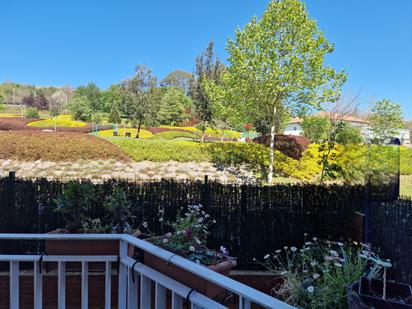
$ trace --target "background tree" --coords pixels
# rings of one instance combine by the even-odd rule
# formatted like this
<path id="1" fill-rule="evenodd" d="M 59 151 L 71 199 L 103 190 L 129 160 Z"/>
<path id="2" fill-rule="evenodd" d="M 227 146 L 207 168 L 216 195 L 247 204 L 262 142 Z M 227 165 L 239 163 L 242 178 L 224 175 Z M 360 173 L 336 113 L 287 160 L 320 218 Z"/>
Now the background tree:
<path id="1" fill-rule="evenodd" d="M 101 100 L 101 93 L 99 88 L 92 82 L 91 82 L 84 86 L 80 86 L 76 88 L 74 96 L 79 97 L 83 97 L 86 99 L 89 106 L 92 111 L 95 112 L 101 111 L 104 109 L 103 108 Z"/>
<path id="2" fill-rule="evenodd" d="M 402 111 L 400 105 L 389 100 L 382 100 L 376 102 L 371 109 L 372 115 L 370 118 L 370 126 L 374 136 L 378 143 L 383 143 L 394 137 L 398 133 L 398 129 L 403 128 L 402 117 Z"/>
<path id="3" fill-rule="evenodd" d="M 113 106 L 120 106 L 120 105 L 122 101 L 122 89 L 121 85 L 115 84 L 116 85 L 111 85 L 108 89 L 102 92 L 100 97 L 101 101 L 101 107 L 103 112 L 107 113 L 111 112 Z"/>
<path id="4" fill-rule="evenodd" d="M 124 81 L 122 85 L 124 90 L 123 110 L 130 121 L 137 126 L 137 133 L 136 138 L 139 138 L 141 128 L 142 124 L 151 125 L 156 122 L 156 114 L 158 110 L 159 100 L 159 91 L 156 90 L 157 80 L 150 69 L 143 65 L 138 65 L 135 69 L 135 75 L 132 77 Z"/>
<path id="5" fill-rule="evenodd" d="M 178 88 L 183 91 L 183 93 L 187 95 L 189 90 L 190 83 L 193 76 L 191 73 L 181 70 L 175 70 L 167 75 L 159 84 L 163 87 L 173 87 Z"/>
<path id="6" fill-rule="evenodd" d="M 177 88 L 166 88 L 164 92 L 161 97 L 160 106 L 157 119 L 160 124 L 176 125 L 182 121 L 185 115 L 185 111 L 191 108 L 192 104 L 193 104 L 190 98 L 185 95 L 181 89 Z"/>
<path id="7" fill-rule="evenodd" d="M 196 58 L 196 66 L 195 73 L 190 85 L 189 92 L 194 104 L 196 117 L 200 122 L 199 126 L 202 131 L 202 136 L 201 141 L 204 142 L 205 133 L 206 127 L 212 125 L 213 121 L 213 110 L 212 101 L 209 97 L 206 88 L 205 89 L 207 81 L 212 82 L 216 84 L 220 84 L 220 76 L 224 69 L 224 66 L 214 54 L 213 48 L 214 46 L 213 41 L 210 41 L 206 50 Z"/>
<path id="8" fill-rule="evenodd" d="M 346 122 L 342 125 L 342 126 L 341 130 L 336 134 L 336 143 L 344 145 L 353 144 L 359 144 L 363 142 L 363 139 L 360 128 L 353 126 Z"/>
<path id="9" fill-rule="evenodd" d="M 305 105 L 318 106 L 321 102 L 334 101 L 339 98 L 341 86 L 347 77 L 343 72 L 338 73 L 332 68 L 324 65 L 324 59 L 325 55 L 333 52 L 333 48 L 316 25 L 315 21 L 310 19 L 303 3 L 298 0 L 279 0 L 270 2 L 261 19 L 254 18 L 242 29 L 236 30 L 235 40 L 229 39 L 227 46 L 229 67 L 222 77 L 223 87 L 210 86 L 214 98 L 219 103 L 231 108 L 233 117 L 241 117 L 245 123 L 270 122 L 270 154 L 268 178 L 270 184 L 273 177 L 274 141 L 275 133 L 279 128 L 284 111 L 291 113 L 298 111 Z"/>
<path id="10" fill-rule="evenodd" d="M 35 95 L 34 100 L 34 107 L 38 108 L 40 110 L 48 110 L 49 106 L 49 104 L 48 100 L 46 96 L 43 92 L 38 93 L 40 94 Z"/>
<path id="11" fill-rule="evenodd" d="M 121 124 L 122 121 L 117 104 L 113 104 L 111 108 L 111 109 L 109 117 L 109 123 L 120 124 Z"/>
<path id="12" fill-rule="evenodd" d="M 91 117 L 92 111 L 89 105 L 89 103 L 86 97 L 82 96 L 76 96 L 68 102 L 67 107 L 73 116 L 74 120 L 90 121 Z"/>
<path id="13" fill-rule="evenodd" d="M 327 140 L 329 128 L 330 126 L 330 122 L 328 117 L 327 117 L 308 116 L 310 117 L 304 117 L 303 121 L 301 125 L 303 130 L 303 135 L 310 139 L 311 143 L 319 143 L 324 141 Z"/>

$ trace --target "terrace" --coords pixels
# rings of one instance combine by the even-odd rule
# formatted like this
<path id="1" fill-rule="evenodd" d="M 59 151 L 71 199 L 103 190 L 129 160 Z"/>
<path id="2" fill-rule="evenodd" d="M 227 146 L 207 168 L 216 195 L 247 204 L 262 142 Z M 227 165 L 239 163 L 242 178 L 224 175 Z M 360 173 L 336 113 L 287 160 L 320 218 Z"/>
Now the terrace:
<path id="1" fill-rule="evenodd" d="M 208 308 L 239 308 L 243 309 L 258 308 L 289 309 L 293 307 L 274 298 L 211 270 L 151 244 L 147 242 L 128 235 L 98 234 L 74 234 L 70 235 L 36 234 L 0 234 L 0 241 L 67 241 L 71 240 L 82 241 L 119 241 L 119 250 L 118 255 L 83 256 L 75 255 L 0 255 L 0 262 L 10 262 L 9 297 L 9 303 L 5 298 L 5 293 L 1 294 L 0 307 L 13 309 L 24 308 L 55 308 L 50 301 L 51 297 L 57 298 L 57 309 L 74 308 L 109 308 L 171 308 L 175 309 L 184 308 L 185 303 L 193 309 Z M 185 271 L 198 278 L 202 278 L 228 292 L 231 297 L 230 303 L 219 302 L 149 267 L 142 262 L 128 256 L 128 250 L 129 246 L 145 251 L 163 260 L 166 265 L 173 265 Z M 104 264 L 104 274 L 101 278 L 105 298 L 91 304 L 91 289 L 89 285 L 90 274 L 89 267 L 92 263 L 99 263 Z M 81 268 L 81 294 L 76 300 L 70 299 L 74 297 L 66 285 L 69 264 L 78 263 Z M 45 271 L 49 263 L 57 263 L 57 288 L 44 289 Z M 32 271 L 32 284 L 20 284 L 20 265 L 28 266 Z M 112 269 L 116 264 L 118 271 Z M 117 299 L 111 296 L 117 294 Z M 33 294 L 29 291 L 32 287 Z M 97 295 L 95 290 L 92 295 Z M 117 280 L 117 286 L 113 284 Z"/>

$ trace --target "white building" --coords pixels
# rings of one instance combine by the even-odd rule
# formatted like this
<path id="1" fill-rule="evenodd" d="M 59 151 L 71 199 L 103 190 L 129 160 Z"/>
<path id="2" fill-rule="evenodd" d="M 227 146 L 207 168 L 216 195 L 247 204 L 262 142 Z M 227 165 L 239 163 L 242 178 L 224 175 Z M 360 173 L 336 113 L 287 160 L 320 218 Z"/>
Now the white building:
<path id="1" fill-rule="evenodd" d="M 373 133 L 369 127 L 369 123 L 366 118 L 363 118 L 355 116 L 346 116 L 342 118 L 346 122 L 355 127 L 358 127 L 366 140 L 373 139 Z M 301 118 L 293 118 L 287 125 L 284 131 L 284 135 L 297 135 L 295 136 L 303 135 L 303 130 L 301 124 L 304 120 Z M 401 143 L 406 145 L 411 144 L 410 130 L 406 129 L 399 129 L 397 135 L 393 137 L 398 138 L 401 142 Z M 320 112 L 314 116 L 323 117 L 330 117 L 330 112 Z"/>

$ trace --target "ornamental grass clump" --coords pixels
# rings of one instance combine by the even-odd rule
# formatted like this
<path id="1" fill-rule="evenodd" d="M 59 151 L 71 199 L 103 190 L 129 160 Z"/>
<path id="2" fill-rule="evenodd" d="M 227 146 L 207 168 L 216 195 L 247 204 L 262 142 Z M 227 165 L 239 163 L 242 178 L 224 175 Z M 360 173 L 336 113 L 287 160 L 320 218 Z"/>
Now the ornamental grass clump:
<path id="1" fill-rule="evenodd" d="M 281 299 L 294 306 L 301 308 L 347 308 L 345 287 L 351 283 L 360 279 L 365 270 L 367 261 L 359 255 L 361 248 L 352 244 L 345 244 L 338 242 L 319 240 L 315 237 L 310 241 L 305 241 L 303 247 L 299 249 L 296 247 L 285 247 L 265 256 L 263 264 L 267 269 L 281 277 L 280 281 L 272 290 L 274 296 Z"/>
<path id="2" fill-rule="evenodd" d="M 210 250 L 206 247 L 206 241 L 209 234 L 209 227 L 215 223 L 216 221 L 210 218 L 209 214 L 202 210 L 202 205 L 190 205 L 187 209 L 181 208 L 180 213 L 182 215 L 177 217 L 176 221 L 172 222 L 164 222 L 162 214 L 164 213 L 160 210 L 160 222 L 165 225 L 171 228 L 171 232 L 169 232 L 160 237 L 151 238 L 149 241 L 165 249 L 180 255 L 193 262 L 205 265 L 214 265 L 228 259 L 227 254 L 228 254 L 227 249 L 222 246 L 220 247 L 221 253 Z"/>

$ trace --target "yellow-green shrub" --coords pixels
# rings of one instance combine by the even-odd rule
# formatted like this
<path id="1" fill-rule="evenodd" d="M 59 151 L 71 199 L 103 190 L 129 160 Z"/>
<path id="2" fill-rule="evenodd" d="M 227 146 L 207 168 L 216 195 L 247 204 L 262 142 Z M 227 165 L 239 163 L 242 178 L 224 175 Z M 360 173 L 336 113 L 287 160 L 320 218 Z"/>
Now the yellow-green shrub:
<path id="1" fill-rule="evenodd" d="M 121 137 L 125 137 L 125 133 L 130 133 L 132 138 L 136 137 L 137 133 L 137 129 L 135 128 L 119 128 L 118 131 L 118 136 Z M 139 138 L 144 139 L 148 139 L 153 137 L 153 134 L 149 131 L 142 129 L 140 131 Z M 110 130 L 103 130 L 98 132 L 97 134 L 98 136 L 107 137 L 113 137 L 113 134 L 114 130 L 112 129 Z"/>
<path id="2" fill-rule="evenodd" d="M 193 134 L 189 132 L 175 131 L 163 131 L 165 132 L 160 132 L 155 134 L 153 137 L 153 139 L 159 139 L 172 140 L 178 138 L 193 138 Z"/>
<path id="3" fill-rule="evenodd" d="M 158 162 L 164 162 L 172 160 L 182 162 L 187 162 L 194 161 L 199 162 L 206 161 L 210 161 L 210 156 L 207 150 L 206 150 L 209 144 L 202 144 L 193 142 L 179 141 L 156 140 L 122 139 L 110 138 L 111 141 L 119 147 L 136 161 L 142 161 L 146 160 Z"/>
<path id="4" fill-rule="evenodd" d="M 54 118 L 52 119 L 48 119 L 31 122 L 27 125 L 29 126 L 38 127 L 55 127 L 53 126 L 60 127 L 80 127 L 85 126 L 88 124 L 84 122 L 83 122 L 58 118 Z"/>

